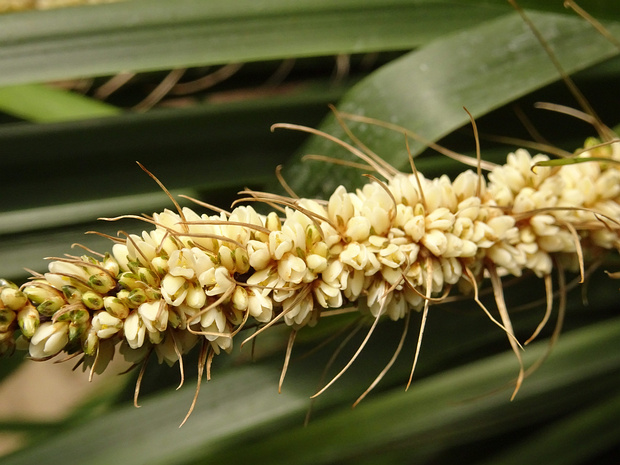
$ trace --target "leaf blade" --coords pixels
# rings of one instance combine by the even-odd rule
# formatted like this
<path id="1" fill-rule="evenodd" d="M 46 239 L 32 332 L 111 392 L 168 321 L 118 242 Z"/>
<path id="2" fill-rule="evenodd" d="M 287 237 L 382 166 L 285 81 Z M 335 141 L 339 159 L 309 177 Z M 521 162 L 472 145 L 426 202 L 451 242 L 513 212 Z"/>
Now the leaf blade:
<path id="1" fill-rule="evenodd" d="M 326 1 L 244 0 L 233 2 L 214 0 L 207 2 L 192 0 L 135 0 L 113 4 L 0 16 L 0 65 L 3 69 L 0 79 L 0 85 L 112 74 L 130 70 L 137 71 L 297 57 L 390 50 L 409 49 L 443 33 L 503 14 L 507 8 L 473 5 L 460 5 L 448 2 L 426 1 L 412 3 L 405 0 L 383 2 L 376 0 L 346 0 L 335 3 Z"/>
<path id="2" fill-rule="evenodd" d="M 364 115 L 405 127 L 433 142 L 469 122 L 469 118 L 461 107 L 466 106 L 474 117 L 478 117 L 521 96 L 559 79 L 557 72 L 549 62 L 549 58 L 518 15 L 514 13 L 438 40 L 383 67 L 355 86 L 343 99 L 338 107 L 338 111 Z M 574 72 L 615 55 L 619 52 L 580 19 L 547 13 L 531 14 L 541 30 L 547 31 L 547 38 L 568 72 Z M 359 171 L 333 165 L 301 163 L 299 156 L 295 162 L 288 165 L 285 174 L 292 188 L 300 195 L 327 197 L 340 183 L 350 187 L 361 185 Z M 364 124 L 351 125 L 353 131 L 358 131 L 369 145 L 383 158 L 398 169 L 407 169 L 408 159 L 404 134 Z M 308 153 L 351 159 L 342 149 L 319 137 L 314 137 L 302 149 L 302 155 Z M 334 117 L 328 117 L 321 126 L 322 130 L 336 137 L 347 137 Z M 410 139 L 411 152 L 415 155 L 425 148 L 424 144 Z M 610 29 L 620 36 L 620 27 L 614 23 Z"/>

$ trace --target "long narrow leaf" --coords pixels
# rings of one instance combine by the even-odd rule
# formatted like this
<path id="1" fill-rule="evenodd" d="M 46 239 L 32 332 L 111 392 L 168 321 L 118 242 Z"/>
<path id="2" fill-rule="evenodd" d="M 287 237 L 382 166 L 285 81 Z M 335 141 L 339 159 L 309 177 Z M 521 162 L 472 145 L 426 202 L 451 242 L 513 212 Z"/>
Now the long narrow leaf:
<path id="1" fill-rule="evenodd" d="M 566 334 L 556 348 L 552 360 L 535 378 L 529 379 L 517 401 L 510 403 L 505 392 L 472 401 L 472 397 L 488 392 L 490 386 L 501 384 L 514 373 L 514 355 L 510 352 L 420 381 L 409 393 L 399 389 L 364 403 L 353 411 L 348 408 L 303 427 L 300 414 L 307 408 L 307 396 L 290 388 L 277 395 L 278 368 L 272 366 L 240 367 L 215 379 L 208 387 L 208 395 L 201 400 L 188 423 L 179 431 L 178 424 L 193 395 L 192 386 L 145 401 L 140 410 L 130 406 L 60 434 L 50 441 L 24 450 L 3 460 L 4 465 L 39 463 L 57 463 L 70 453 L 74 464 L 145 463 L 153 464 L 182 463 L 195 460 L 234 463 L 270 463 L 276 456 L 282 463 L 297 464 L 335 463 L 386 447 L 400 438 L 408 437 L 412 446 L 427 447 L 441 430 L 456 422 L 465 424 L 493 413 L 498 407 L 522 413 L 522 405 L 527 405 L 529 418 L 535 418 L 545 406 L 539 400 L 541 396 L 555 396 L 582 380 L 620 368 L 620 353 L 611 349 L 620 336 L 620 320 L 616 319 Z M 545 341 L 527 348 L 531 357 L 538 357 L 545 349 Z M 296 426 L 282 429 L 272 438 L 260 434 L 269 432 L 274 423 Z M 233 444 L 246 436 L 255 438 L 240 447 Z M 463 430 L 452 430 L 456 441 Z"/>
<path id="2" fill-rule="evenodd" d="M 44 86 L 31 84 L 18 86 L 0 87 L 0 111 L 34 122 L 57 122 L 118 115 L 121 110 L 100 101 L 67 91 Z"/>
<path id="3" fill-rule="evenodd" d="M 463 107 L 467 108 L 474 117 L 478 117 L 523 95 L 559 79 L 558 71 L 550 64 L 547 54 L 519 16 L 515 13 L 440 39 L 387 65 L 361 82 L 348 93 L 338 107 L 338 111 L 371 117 L 388 123 L 402 126 L 434 142 L 470 121 Z M 530 15 L 548 41 L 567 72 L 574 72 L 615 55 L 619 52 L 582 19 L 546 13 Z M 290 185 L 300 194 L 311 196 L 327 196 L 340 184 L 350 187 L 361 184 L 360 171 L 323 163 L 309 162 L 288 165 L 286 175 Z M 350 123 L 353 132 L 382 157 L 398 169 L 409 169 L 404 134 L 365 124 Z M 320 137 L 315 137 L 302 150 L 301 154 L 320 154 L 342 158 L 347 156 L 343 149 Z M 337 137 L 347 137 L 333 116 L 322 124 L 321 130 Z M 409 141 L 413 155 L 418 153 L 426 146 L 410 137 Z M 613 24 L 609 29 L 620 37 L 620 25 Z"/>
<path id="4" fill-rule="evenodd" d="M 461 5 L 453 2 L 393 0 L 347 0 L 338 2 L 309 0 L 291 2 L 287 0 L 212 0 L 207 2 L 199 0 L 136 0 L 106 5 L 48 11 L 39 11 L 0 16 L 0 85 L 47 81 L 56 79 L 113 74 L 128 70 L 139 71 L 296 57 L 404 49 L 409 49 L 447 32 L 472 25 L 479 21 L 495 17 L 508 11 L 507 6 Z"/>

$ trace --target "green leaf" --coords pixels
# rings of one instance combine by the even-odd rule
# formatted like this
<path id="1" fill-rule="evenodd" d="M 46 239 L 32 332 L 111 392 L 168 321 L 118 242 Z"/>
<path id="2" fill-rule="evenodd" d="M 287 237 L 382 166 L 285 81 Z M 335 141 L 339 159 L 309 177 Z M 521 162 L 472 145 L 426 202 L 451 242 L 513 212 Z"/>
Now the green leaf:
<path id="1" fill-rule="evenodd" d="M 369 117 L 406 128 L 429 141 L 435 141 L 470 122 L 464 107 L 476 118 L 560 78 L 558 72 L 550 63 L 547 54 L 519 16 L 515 13 L 440 39 L 385 66 L 355 86 L 338 105 L 338 111 Z M 619 54 L 617 50 L 581 19 L 546 13 L 530 14 L 531 18 L 543 33 L 567 72 L 572 73 Z M 350 188 L 364 183 L 358 170 L 326 163 L 299 162 L 288 165 L 284 173 L 291 186 L 299 195 L 327 198 L 340 183 Z M 353 132 L 366 144 L 394 167 L 410 171 L 404 133 L 363 123 L 348 122 Z M 344 149 L 321 137 L 313 137 L 300 154 L 319 154 L 338 158 L 353 159 Z M 346 139 L 346 134 L 335 118 L 330 116 L 319 128 L 332 136 Z M 412 155 L 420 153 L 426 145 L 409 136 Z M 620 36 L 620 24 L 610 24 L 610 30 Z"/>
<path id="2" fill-rule="evenodd" d="M 620 425 L 617 420 L 620 415 L 620 395 L 613 394 L 602 399 L 597 399 L 591 408 L 578 410 L 568 415 L 567 418 L 553 423 L 531 438 L 505 450 L 491 459 L 486 463 L 496 465 L 520 465 L 524 463 L 539 463 L 565 465 L 587 463 L 603 451 L 612 451 L 616 447 L 620 433 Z M 568 444 L 576 444 L 578 447 L 567 447 Z"/>
<path id="3" fill-rule="evenodd" d="M 184 109 L 163 109 L 143 114 L 127 113 L 105 118 L 46 124 L 17 123 L 0 125 L 0 140 L 3 172 L 11 174 L 3 180 L 2 191 L 8 194 L 0 210 L 0 276 L 11 279 L 25 276 L 24 268 L 43 271 L 47 265 L 43 258 L 70 252 L 70 244 L 78 242 L 96 250 L 108 250 L 111 242 L 95 236 L 84 236 L 84 231 L 95 230 L 114 235 L 120 229 L 132 231 L 145 226 L 137 222 L 114 223 L 96 222 L 96 218 L 130 214 L 152 213 L 170 206 L 170 201 L 157 186 L 136 164 L 137 159 L 157 176 L 174 194 L 183 193 L 194 197 L 209 196 L 209 202 L 228 207 L 239 188 L 264 184 L 273 178 L 275 167 L 287 160 L 302 141 L 301 134 L 273 135 L 268 128 L 275 121 L 298 121 L 315 126 L 324 115 L 328 103 L 339 98 L 342 92 L 339 88 L 318 85 L 282 96 L 216 104 L 200 104 Z M 8 197 L 11 192 L 20 194 Z"/>
<path id="4" fill-rule="evenodd" d="M 68 91 L 41 85 L 19 85 L 21 86 L 0 87 L 0 111 L 31 121 L 44 123 L 77 120 L 110 116 L 120 114 L 122 110 L 103 102 Z"/>
<path id="5" fill-rule="evenodd" d="M 581 8 L 586 10 L 587 14 L 599 19 L 609 19 L 620 20 L 620 4 L 613 0 L 599 0 L 587 2 L 573 2 L 576 4 L 581 4 Z M 514 2 L 524 9 L 530 9 L 558 13 L 564 13 L 571 16 L 578 17 L 576 12 L 568 6 L 569 1 L 543 0 L 517 0 Z M 478 5 L 505 5 L 511 0 L 463 0 L 463 3 L 474 3 Z"/>
<path id="6" fill-rule="evenodd" d="M 204 392 L 190 420 L 179 431 L 178 426 L 193 395 L 193 387 L 187 386 L 179 392 L 168 392 L 143 402 L 140 410 L 130 406 L 56 435 L 51 441 L 40 443 L 4 459 L 4 465 L 39 463 L 61 463 L 69 452 L 74 464 L 143 463 L 157 464 L 198 462 L 267 463 L 276 458 L 290 464 L 354 463 L 362 457 L 384 451 L 392 444 L 405 440 L 411 457 L 422 456 L 440 446 L 455 445 L 467 439 L 492 435 L 500 428 L 510 430 L 522 423 L 572 406 L 574 400 L 565 394 L 594 376 L 606 376 L 620 368 L 620 352 L 611 349 L 620 336 L 620 318 L 571 332 L 562 337 L 551 358 L 535 375 L 529 378 L 514 402 L 509 403 L 507 391 L 486 395 L 492 387 L 502 384 L 515 373 L 514 353 L 508 352 L 438 374 L 418 382 L 406 393 L 401 386 L 363 403 L 353 411 L 349 408 L 335 410 L 324 418 L 314 420 L 305 429 L 301 421 L 307 405 L 307 394 L 289 385 L 280 395 L 276 388 L 279 368 L 271 364 L 239 367 L 218 376 L 203 388 Z M 528 347 L 526 354 L 530 361 L 543 353 L 547 346 L 544 341 Z M 608 383 L 606 389 L 613 389 L 613 383 Z"/>
<path id="7" fill-rule="evenodd" d="M 565 334 L 550 359 L 535 375 L 528 379 L 514 402 L 510 403 L 506 391 L 490 393 L 490 386 L 499 385 L 514 372 L 514 355 L 507 353 L 440 374 L 418 382 L 407 392 L 397 388 L 373 400 L 367 400 L 353 411 L 346 409 L 313 422 L 307 427 L 292 428 L 273 437 L 253 441 L 241 449 L 232 449 L 223 444 L 215 455 L 205 454 L 205 460 L 227 460 L 233 463 L 243 463 L 250 460 L 262 463 L 274 456 L 290 464 L 353 463 L 360 457 L 377 455 L 394 444 L 405 442 L 410 460 L 434 450 L 496 434 L 503 430 L 516 429 L 520 423 L 542 418 L 552 410 L 556 412 L 573 406 L 573 399 L 566 395 L 574 386 L 594 376 L 609 375 L 620 367 L 620 353 L 610 350 L 620 336 L 620 319 Z M 544 342 L 528 348 L 526 357 L 539 357 L 544 349 Z M 555 405 L 550 401 L 560 393 L 564 395 Z M 613 389 L 614 382 L 609 382 L 606 389 Z"/>
<path id="8" fill-rule="evenodd" d="M 470 26 L 480 21 L 498 16 L 508 11 L 507 6 L 463 5 L 453 2 L 394 0 L 343 0 L 336 2 L 325 0 L 239 0 L 232 2 L 225 0 L 176 0 L 136 0 L 103 5 L 45 11 L 38 11 L 0 16 L 0 85 L 113 74 L 128 70 L 139 71 L 296 57 L 409 49 L 447 32 Z"/>

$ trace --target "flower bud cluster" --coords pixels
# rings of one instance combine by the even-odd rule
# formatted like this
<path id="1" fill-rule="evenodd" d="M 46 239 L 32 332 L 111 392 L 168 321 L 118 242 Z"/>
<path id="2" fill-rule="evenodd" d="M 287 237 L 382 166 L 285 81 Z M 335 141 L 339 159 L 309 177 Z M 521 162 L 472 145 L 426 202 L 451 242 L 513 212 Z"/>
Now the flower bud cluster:
<path id="1" fill-rule="evenodd" d="M 201 340 L 214 353 L 231 350 L 234 336 L 250 319 L 260 325 L 280 319 L 293 328 L 315 324 L 324 309 L 335 309 L 351 303 L 377 317 L 384 315 L 395 320 L 423 307 L 428 299 L 447 293 L 452 286 L 477 287 L 488 265 L 516 277 L 528 269 L 540 277 L 550 275 L 556 256 L 575 256 L 578 247 L 617 248 L 620 211 L 620 173 L 615 164 L 583 163 L 559 167 L 531 167 L 548 157 L 518 150 L 488 175 L 488 182 L 469 170 L 452 180 L 445 176 L 429 180 L 418 174 L 397 174 L 384 183 L 373 181 L 353 193 L 339 186 L 327 202 L 277 198 L 285 205 L 280 216 L 274 212 L 264 216 L 248 206 L 238 206 L 230 213 L 203 216 L 186 207 L 177 213 L 167 210 L 152 216 L 153 228 L 113 245 L 112 254 L 98 259 L 86 256 L 57 259 L 49 263 L 49 272 L 20 287 L 0 280 L 0 353 L 10 354 L 16 346 L 28 346 L 31 357 L 42 360 L 63 351 L 97 358 L 103 369 L 117 345 L 128 360 L 139 361 L 153 350 L 160 360 L 172 364 Z M 267 203 L 277 197 L 255 195 Z M 606 156 L 615 156 L 608 146 Z"/>

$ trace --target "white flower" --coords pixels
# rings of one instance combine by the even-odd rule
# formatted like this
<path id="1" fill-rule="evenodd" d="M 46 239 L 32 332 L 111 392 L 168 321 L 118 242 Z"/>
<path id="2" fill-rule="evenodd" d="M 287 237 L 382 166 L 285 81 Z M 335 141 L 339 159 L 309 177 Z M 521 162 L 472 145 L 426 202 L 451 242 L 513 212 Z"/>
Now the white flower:
<path id="1" fill-rule="evenodd" d="M 207 297 L 205 290 L 199 285 L 191 282 L 190 281 L 185 300 L 185 303 L 190 307 L 197 309 L 204 307 Z"/>
<path id="2" fill-rule="evenodd" d="M 138 309 L 138 313 L 142 319 L 146 327 L 149 332 L 161 332 L 166 330 L 168 321 L 168 306 L 165 302 L 161 301 L 147 302 L 140 305 Z"/>
<path id="3" fill-rule="evenodd" d="M 36 359 L 48 357 L 58 354 L 65 347 L 69 340 L 68 331 L 69 333 L 69 323 L 64 321 L 55 323 L 49 322 L 42 323 L 36 330 L 30 341 L 29 351 L 31 356 Z"/>
<path id="4" fill-rule="evenodd" d="M 314 293 L 317 302 L 321 307 L 326 308 L 338 308 L 342 305 L 343 301 L 342 294 L 339 288 L 328 284 L 324 281 L 320 281 L 318 286 L 314 287 Z"/>
<path id="5" fill-rule="evenodd" d="M 364 217 L 368 219 L 374 234 L 381 235 L 386 234 L 390 227 L 390 211 L 395 208 L 392 199 L 384 189 L 376 183 L 369 183 L 364 186 L 361 194 L 364 200 L 360 213 Z"/>
<path id="6" fill-rule="evenodd" d="M 256 270 L 262 270 L 268 267 L 271 261 L 271 255 L 268 243 L 256 240 L 250 240 L 247 245 L 247 250 L 249 258 L 249 265 Z"/>
<path id="7" fill-rule="evenodd" d="M 425 217 L 422 215 L 416 215 L 409 219 L 404 226 L 404 230 L 413 242 L 419 242 L 422 238 L 426 232 Z"/>
<path id="8" fill-rule="evenodd" d="M 141 265 L 148 266 L 148 264 L 156 255 L 159 243 L 151 239 L 151 236 L 155 231 L 150 234 L 145 231 L 142 233 L 142 237 L 133 234 L 128 237 L 126 241 L 127 251 L 128 255 L 131 259 L 131 261 L 139 261 Z"/>
<path id="9" fill-rule="evenodd" d="M 123 327 L 123 321 L 107 312 L 108 311 L 99 311 L 93 316 L 91 324 L 98 338 L 102 339 L 106 339 L 111 337 L 118 333 Z"/>
<path id="10" fill-rule="evenodd" d="M 89 281 L 90 275 L 84 267 L 72 263 L 68 263 L 63 261 L 51 261 L 48 266 L 49 271 L 56 274 L 73 276 L 80 280 Z M 67 285 L 69 282 L 67 279 Z"/>
<path id="11" fill-rule="evenodd" d="M 189 286 L 187 280 L 183 277 L 167 274 L 161 282 L 161 289 L 162 295 L 168 304 L 175 306 L 179 306 L 185 299 L 187 295 Z"/>
<path id="12" fill-rule="evenodd" d="M 351 301 L 355 301 L 359 298 L 363 291 L 366 278 L 363 271 L 356 270 L 346 275 L 347 279 L 346 279 L 344 284 L 345 285 L 341 284 L 345 297 Z"/>
<path id="13" fill-rule="evenodd" d="M 426 227 L 427 230 L 433 229 L 437 230 L 446 231 L 452 227 L 455 221 L 455 216 L 448 208 L 440 207 L 428 214 L 425 219 Z"/>
<path id="14" fill-rule="evenodd" d="M 441 269 L 443 276 L 443 281 L 449 284 L 456 284 L 462 276 L 463 272 L 461 263 L 458 259 L 454 258 L 446 258 L 442 257 L 440 260 L 441 265 Z"/>
<path id="15" fill-rule="evenodd" d="M 206 294 L 209 296 L 220 295 L 229 291 L 235 284 L 229 270 L 223 266 L 218 267 L 209 270 L 200 277 L 201 284 L 207 288 Z"/>
<path id="16" fill-rule="evenodd" d="M 231 222 L 239 222 L 262 227 L 265 221 L 265 217 L 258 214 L 251 206 L 237 206 L 231 213 L 228 220 Z M 255 230 L 250 228 L 234 225 L 221 225 L 222 235 L 241 243 L 244 244 L 249 240 Z"/>
<path id="17" fill-rule="evenodd" d="M 329 218 L 340 230 L 344 230 L 350 218 L 354 215 L 355 211 L 351 198 L 351 194 L 349 194 L 343 186 L 339 186 L 330 197 L 328 205 L 328 214 Z"/>
<path id="18" fill-rule="evenodd" d="M 521 276 L 523 266 L 525 265 L 526 259 L 525 253 L 513 246 L 503 243 L 495 245 L 487 250 L 487 256 L 497 265 L 504 268 L 509 272 L 515 276 Z"/>
<path id="19" fill-rule="evenodd" d="M 182 277 L 189 280 L 195 277 L 195 259 L 191 250 L 183 247 L 183 249 L 174 251 L 170 256 L 168 262 L 168 273 L 173 276 Z"/>
<path id="20" fill-rule="evenodd" d="M 146 328 L 140 316 L 137 311 L 133 311 L 125 320 L 123 326 L 125 337 L 129 346 L 134 350 L 143 346 L 146 334 Z"/>
<path id="21" fill-rule="evenodd" d="M 349 219 L 347 224 L 347 228 L 345 233 L 347 237 L 353 241 L 362 242 L 366 240 L 370 234 L 371 224 L 370 219 L 364 216 L 355 216 Z"/>
<path id="22" fill-rule="evenodd" d="M 172 211 L 166 208 L 163 212 L 154 214 L 153 219 L 157 224 L 169 229 L 180 232 L 184 231 L 183 230 L 182 225 L 179 224 L 182 220 L 178 213 Z"/>
<path id="23" fill-rule="evenodd" d="M 287 325 L 292 326 L 302 326 L 308 323 L 311 317 L 314 306 L 312 295 L 309 294 L 299 301 L 296 296 L 288 299 L 283 302 L 283 306 L 284 318 Z M 294 302 L 295 306 L 291 306 Z"/>
<path id="24" fill-rule="evenodd" d="M 272 258 L 276 260 L 280 260 L 284 254 L 293 250 L 294 245 L 292 239 L 288 236 L 282 231 L 272 231 L 269 236 L 269 248 Z"/>
<path id="25" fill-rule="evenodd" d="M 480 217 L 481 213 L 483 213 L 481 198 L 477 197 L 469 197 L 462 200 L 458 205 L 456 214 L 455 227 L 457 222 L 461 219 L 461 221 L 468 220 L 472 222 L 478 219 L 485 219 Z"/>
<path id="26" fill-rule="evenodd" d="M 480 185 L 480 195 L 484 198 L 486 187 L 486 183 L 484 179 L 480 180 L 477 174 L 470 170 L 468 170 L 459 174 L 453 182 L 452 186 L 458 198 L 462 202 L 475 201 L 476 199 L 479 203 L 479 197 L 476 195 L 479 183 Z M 460 211 L 464 208 L 460 205 L 456 208 Z"/>
<path id="27" fill-rule="evenodd" d="M 120 271 L 128 271 L 129 253 L 126 244 L 114 244 L 112 248 L 112 254 L 117 261 L 119 265 Z"/>
<path id="28" fill-rule="evenodd" d="M 248 310 L 251 316 L 259 322 L 267 322 L 271 320 L 273 313 L 273 303 L 271 299 L 268 295 L 270 290 L 265 289 L 249 288 L 248 297 Z"/>
<path id="29" fill-rule="evenodd" d="M 278 274 L 283 280 L 289 283 L 297 284 L 301 283 L 306 271 L 306 264 L 304 260 L 290 253 L 286 253 L 278 263 Z"/>
<path id="30" fill-rule="evenodd" d="M 447 252 L 448 241 L 446 235 L 442 232 L 438 230 L 432 230 L 427 232 L 424 236 L 421 241 L 424 246 L 435 256 L 440 256 Z"/>
<path id="31" fill-rule="evenodd" d="M 556 219 L 552 215 L 544 214 L 536 215 L 530 219 L 530 223 L 535 233 L 539 236 L 550 236 L 558 234 L 560 228 L 556 224 Z"/>
<path id="32" fill-rule="evenodd" d="M 322 272 L 327 268 L 328 262 L 326 257 L 318 254 L 309 254 L 306 259 L 307 268 L 313 273 L 317 274 Z"/>
<path id="33" fill-rule="evenodd" d="M 410 175 L 398 174 L 390 181 L 389 186 L 390 191 L 393 195 L 397 202 L 401 205 L 403 204 L 408 206 L 412 206 L 418 203 L 420 200 L 417 183 L 413 174 Z"/>
<path id="34" fill-rule="evenodd" d="M 515 226 L 515 221 L 513 217 L 504 215 L 489 219 L 486 223 L 491 229 L 495 235 L 486 237 L 492 240 L 503 240 L 513 236 L 518 232 Z"/>
<path id="35" fill-rule="evenodd" d="M 345 248 L 339 255 L 339 259 L 342 264 L 348 265 L 357 270 L 364 270 L 368 263 L 372 254 L 365 245 L 355 242 L 351 242 L 345 246 Z M 333 278 L 328 277 L 327 280 L 332 282 Z M 324 276 L 327 274 L 329 277 L 329 274 L 324 272 Z"/>
<path id="36" fill-rule="evenodd" d="M 385 247 L 381 249 L 378 254 L 378 259 L 382 264 L 391 268 L 397 268 L 401 266 L 405 262 L 407 257 L 401 248 L 392 242 Z"/>
<path id="37" fill-rule="evenodd" d="M 182 355 L 186 353 L 195 346 L 199 338 L 188 331 L 176 331 L 173 333 L 169 331 L 166 334 L 162 342 L 154 346 L 155 352 L 157 355 L 159 363 L 165 362 L 168 366 L 172 366 L 179 358 L 177 351 Z"/>
<path id="38" fill-rule="evenodd" d="M 389 286 L 386 282 L 380 279 L 374 279 L 368 289 L 367 302 L 369 308 L 372 315 L 376 318 L 380 314 L 385 314 L 387 304 L 388 304 L 392 297 L 392 293 L 387 293 Z"/>
<path id="39" fill-rule="evenodd" d="M 406 313 L 409 311 L 408 304 L 405 298 L 401 292 L 394 292 L 394 290 L 391 294 L 391 298 L 387 304 L 386 308 L 385 313 L 391 320 L 396 321 L 405 317 Z"/>

